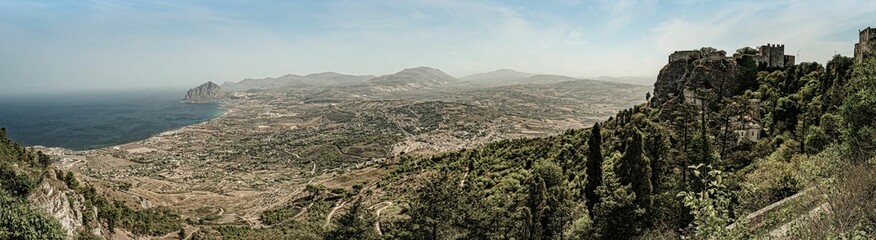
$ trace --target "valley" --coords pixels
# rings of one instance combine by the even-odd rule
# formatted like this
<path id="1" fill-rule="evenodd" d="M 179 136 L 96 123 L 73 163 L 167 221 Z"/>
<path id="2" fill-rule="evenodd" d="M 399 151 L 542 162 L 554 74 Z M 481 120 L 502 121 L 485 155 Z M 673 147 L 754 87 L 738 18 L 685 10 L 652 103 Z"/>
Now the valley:
<path id="1" fill-rule="evenodd" d="M 550 136 L 572 129 L 584 128 L 606 119 L 627 106 L 641 103 L 651 87 L 567 78 L 541 77 L 488 87 L 456 83 L 438 84 L 444 78 L 428 79 L 437 68 L 414 74 L 406 72 L 400 77 L 383 77 L 392 80 L 385 88 L 383 84 L 286 88 L 227 92 L 220 105 L 227 113 L 210 121 L 163 133 L 145 140 L 110 148 L 80 151 L 52 148 L 43 151 L 59 158 L 62 169 L 73 171 L 79 180 L 94 186 L 102 193 L 137 207 L 147 208 L 165 206 L 175 210 L 193 226 L 246 226 L 260 228 L 292 221 L 324 223 L 331 210 L 346 202 L 346 197 L 369 191 L 367 206 L 381 207 L 381 218 L 392 218 L 400 209 L 392 205 L 394 196 L 385 193 L 378 183 L 398 164 L 400 156 L 427 156 L 438 153 L 476 147 L 499 140 Z M 331 200 L 313 202 L 313 188 L 325 189 L 322 197 Z M 285 221 L 279 222 L 264 219 L 266 213 L 283 214 Z M 400 83 L 413 78 L 418 84 Z"/>

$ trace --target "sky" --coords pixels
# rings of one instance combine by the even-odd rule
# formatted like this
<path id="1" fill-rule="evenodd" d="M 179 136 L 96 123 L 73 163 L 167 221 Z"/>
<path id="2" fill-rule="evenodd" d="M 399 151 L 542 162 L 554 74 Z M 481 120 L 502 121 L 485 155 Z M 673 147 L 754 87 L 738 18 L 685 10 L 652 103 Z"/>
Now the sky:
<path id="1" fill-rule="evenodd" d="M 655 77 L 671 52 L 710 46 L 732 52 L 741 47 L 784 43 L 786 54 L 797 55 L 797 61 L 825 62 L 836 54 L 851 56 L 861 28 L 876 26 L 876 0 L 773 0 L 769 1 L 649 0 L 559 0 L 553 1 L 391 0 L 185 1 L 126 1 L 104 0 L 59 1 L 2 0 L 0 4 L 0 94 L 17 94 L 147 88 L 189 88 L 207 81 L 218 82 L 332 71 L 341 73 L 383 75 L 418 66 L 435 67 L 457 77 L 504 68 L 527 72 L 558 74 L 579 77 L 614 76 L 634 76 Z"/>

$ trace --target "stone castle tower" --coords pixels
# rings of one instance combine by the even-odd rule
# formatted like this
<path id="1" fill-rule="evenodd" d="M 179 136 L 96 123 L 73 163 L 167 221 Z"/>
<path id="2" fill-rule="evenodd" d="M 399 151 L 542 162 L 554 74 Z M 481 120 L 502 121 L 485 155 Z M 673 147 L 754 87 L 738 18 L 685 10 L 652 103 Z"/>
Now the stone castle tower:
<path id="1" fill-rule="evenodd" d="M 758 47 L 758 54 L 753 56 L 754 60 L 760 64 L 764 64 L 767 68 L 783 68 L 787 66 L 791 66 L 795 64 L 795 57 L 791 55 L 784 55 L 784 45 L 780 44 L 766 44 Z"/>
<path id="2" fill-rule="evenodd" d="M 855 60 L 860 61 L 865 57 L 874 55 L 874 50 L 876 50 L 871 48 L 871 44 L 876 44 L 876 28 L 867 27 L 869 28 L 864 29 L 859 32 L 859 43 L 855 44 Z"/>

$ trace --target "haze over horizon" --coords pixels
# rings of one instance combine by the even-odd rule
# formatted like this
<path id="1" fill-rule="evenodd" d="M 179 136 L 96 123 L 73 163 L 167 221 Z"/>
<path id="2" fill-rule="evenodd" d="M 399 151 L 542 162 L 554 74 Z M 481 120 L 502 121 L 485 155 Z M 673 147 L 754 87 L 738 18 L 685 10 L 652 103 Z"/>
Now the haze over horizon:
<path id="1" fill-rule="evenodd" d="M 64 1 L 38 2 L 13 0 L 0 3 L 0 94 L 144 88 L 191 87 L 207 81 L 219 82 L 331 71 L 359 75 L 382 75 L 417 66 L 435 67 L 455 77 L 507 68 L 525 72 L 559 74 L 577 77 L 606 76 L 656 76 L 671 51 L 710 46 L 731 52 L 740 47 L 767 44 L 785 44 L 787 54 L 797 55 L 797 62 L 812 61 L 824 63 L 835 54 L 850 56 L 859 29 L 876 25 L 876 2 L 863 0 L 833 1 L 722 1 L 692 0 L 658 1 L 654 0 L 592 1 L 563 0 L 547 2 L 511 1 L 269 1 L 249 2 L 225 1 L 195 2 L 159 1 Z"/>

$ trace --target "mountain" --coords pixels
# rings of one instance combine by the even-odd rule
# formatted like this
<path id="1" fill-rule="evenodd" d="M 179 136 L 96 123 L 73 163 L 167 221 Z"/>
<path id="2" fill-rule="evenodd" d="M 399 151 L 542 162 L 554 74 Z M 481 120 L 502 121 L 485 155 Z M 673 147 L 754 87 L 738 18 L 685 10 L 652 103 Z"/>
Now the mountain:
<path id="1" fill-rule="evenodd" d="M 324 72 L 322 73 L 315 73 L 304 76 L 306 78 L 314 80 L 318 80 L 323 84 L 347 85 L 352 84 L 358 84 L 375 77 L 371 75 L 349 75 L 332 72 Z"/>
<path id="2" fill-rule="evenodd" d="M 378 89 L 394 91 L 399 90 L 425 88 L 436 87 L 458 82 L 459 80 L 435 68 L 423 67 L 418 67 L 416 68 L 409 68 L 393 74 L 381 76 L 366 81 L 368 83 Z"/>
<path id="3" fill-rule="evenodd" d="M 225 96 L 220 86 L 210 81 L 199 86 L 189 90 L 186 95 L 182 101 L 184 102 L 193 103 L 214 102 L 219 100 Z"/>
<path id="4" fill-rule="evenodd" d="M 604 76 L 599 76 L 601 77 L 589 78 L 596 80 L 609 82 L 624 83 L 642 85 L 652 85 L 655 83 L 656 77 L 647 77 L 625 76 L 620 77 Z"/>
<path id="5" fill-rule="evenodd" d="M 515 74 L 508 72 L 501 74 L 503 75 L 484 73 L 488 75 L 479 75 L 482 76 L 497 76 L 494 78 L 476 78 L 477 80 L 460 82 L 459 85 L 463 86 L 480 88 L 487 87 L 498 87 L 525 84 L 548 84 L 569 81 L 581 80 L 581 79 L 560 75 L 543 74 L 526 76 L 529 73 L 523 73 Z M 516 78 L 510 78 L 515 75 L 524 77 Z M 470 79 L 473 75 L 465 77 Z"/>
<path id="6" fill-rule="evenodd" d="M 230 91 L 244 91 L 253 89 L 260 90 L 280 89 L 293 87 L 297 88 L 310 87 L 323 87 L 340 86 L 361 84 L 367 80 L 375 77 L 371 75 L 349 75 L 332 72 L 324 72 L 322 73 L 315 73 L 304 76 L 289 74 L 279 77 L 274 78 L 252 79 L 247 78 L 239 82 L 223 82 L 222 87 Z"/>
<path id="7" fill-rule="evenodd" d="M 521 72 L 515 70 L 509 69 L 500 69 L 490 72 L 473 74 L 460 78 L 460 80 L 465 81 L 495 80 L 509 80 L 527 78 L 534 76 L 536 74 Z"/>

